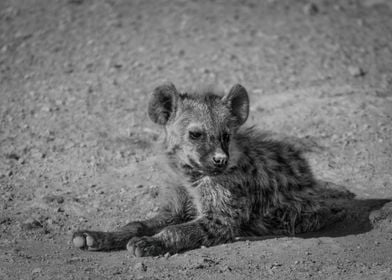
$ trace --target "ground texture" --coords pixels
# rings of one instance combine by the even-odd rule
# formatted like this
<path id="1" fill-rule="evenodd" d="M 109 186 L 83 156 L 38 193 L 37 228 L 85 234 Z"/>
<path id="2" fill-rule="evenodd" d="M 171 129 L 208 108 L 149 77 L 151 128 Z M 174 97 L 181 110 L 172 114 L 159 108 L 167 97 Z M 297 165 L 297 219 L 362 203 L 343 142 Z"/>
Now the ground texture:
<path id="1" fill-rule="evenodd" d="M 387 0 L 297 1 L 286 0 L 254 1 L 209 1 L 41 0 L 19 1 L 1 0 L 0 5 L 0 279 L 392 279 L 392 62 L 392 3 Z M 304 147 L 317 177 L 344 186 L 358 196 L 347 206 L 349 210 L 345 221 L 314 235 L 239 242 L 155 258 L 134 258 L 126 252 L 85 252 L 73 248 L 70 241 L 72 232 L 80 228 L 110 230 L 131 220 L 154 215 L 160 187 L 153 146 L 161 132 L 147 117 L 146 106 L 149 94 L 154 87 L 167 80 L 174 82 L 181 90 L 201 84 L 212 84 L 226 90 L 239 81 L 249 90 L 252 105 L 249 123 L 291 138 Z"/>

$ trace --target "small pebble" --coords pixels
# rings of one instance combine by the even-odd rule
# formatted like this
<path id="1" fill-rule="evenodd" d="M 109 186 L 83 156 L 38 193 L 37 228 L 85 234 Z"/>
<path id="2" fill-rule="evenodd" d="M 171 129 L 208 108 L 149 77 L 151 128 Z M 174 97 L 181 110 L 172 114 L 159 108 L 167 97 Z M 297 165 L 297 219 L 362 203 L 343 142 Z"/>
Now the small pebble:
<path id="1" fill-rule="evenodd" d="M 222 273 L 226 271 L 232 271 L 232 268 L 229 266 L 227 265 L 225 265 L 219 269 L 219 272 Z"/>
<path id="2" fill-rule="evenodd" d="M 42 198 L 45 203 L 49 203 L 56 202 L 59 204 L 62 204 L 64 202 L 64 198 L 62 196 L 54 195 L 47 195 Z"/>
<path id="3" fill-rule="evenodd" d="M 138 262 L 140 263 L 136 263 L 134 266 L 134 270 L 146 272 L 144 271 L 147 271 L 147 266 L 142 262 Z"/>
<path id="4" fill-rule="evenodd" d="M 9 153 L 11 154 L 7 154 L 6 157 L 6 158 L 18 161 L 20 158 L 20 156 L 15 153 Z"/>
<path id="5" fill-rule="evenodd" d="M 46 155 L 38 150 L 33 150 L 31 154 L 31 156 L 35 159 L 41 159 L 45 158 Z"/>
<path id="6" fill-rule="evenodd" d="M 22 228 L 24 230 L 30 230 L 34 229 L 41 228 L 43 227 L 41 223 L 38 221 L 32 218 L 28 218 L 24 223 L 23 221 Z"/>
<path id="7" fill-rule="evenodd" d="M 11 222 L 11 218 L 7 217 L 0 217 L 0 224 L 10 224 Z"/>
<path id="8" fill-rule="evenodd" d="M 257 88 L 253 90 L 253 93 L 258 94 L 263 94 L 264 92 L 264 90 L 260 88 Z"/>
<path id="9" fill-rule="evenodd" d="M 351 76 L 356 77 L 360 77 L 365 75 L 365 74 L 364 70 L 359 67 L 355 66 L 349 66 L 348 68 L 348 72 L 349 72 Z"/>
<path id="10" fill-rule="evenodd" d="M 282 266 L 282 264 L 277 262 L 273 262 L 275 263 L 271 264 L 270 269 L 274 269 L 274 268 Z"/>
<path id="11" fill-rule="evenodd" d="M 303 12 L 307 15 L 314 15 L 318 13 L 319 11 L 319 9 L 317 5 L 313 3 L 310 3 L 306 4 L 303 8 Z"/>
<path id="12" fill-rule="evenodd" d="M 37 274 L 41 273 L 42 269 L 40 268 L 36 268 L 32 270 L 32 274 Z"/>
<path id="13" fill-rule="evenodd" d="M 41 107 L 41 111 L 44 112 L 50 112 L 51 110 L 51 109 L 48 105 L 44 105 Z"/>

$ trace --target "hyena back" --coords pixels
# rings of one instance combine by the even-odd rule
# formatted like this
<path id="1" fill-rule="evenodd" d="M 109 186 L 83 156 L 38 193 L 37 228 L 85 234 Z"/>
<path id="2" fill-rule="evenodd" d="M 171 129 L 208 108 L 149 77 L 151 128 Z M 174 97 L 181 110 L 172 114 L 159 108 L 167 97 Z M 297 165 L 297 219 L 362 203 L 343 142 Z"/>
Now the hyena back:
<path id="1" fill-rule="evenodd" d="M 317 230 L 340 219 L 344 212 L 329 208 L 318 195 L 317 183 L 307 162 L 299 151 L 292 145 L 270 139 L 268 135 L 251 128 L 242 128 L 249 115 L 249 101 L 247 91 L 240 85 L 236 85 L 223 97 L 209 91 L 191 94 L 179 93 L 173 84 L 166 84 L 155 88 L 149 103 L 148 112 L 152 121 L 164 127 L 166 138 L 164 143 L 166 161 L 162 163 L 167 165 L 176 179 L 170 187 L 174 193 L 156 217 L 148 220 L 132 222 L 114 232 L 106 232 L 82 230 L 74 233 L 73 242 L 76 247 L 92 250 L 109 250 L 126 248 L 135 256 L 147 256 L 178 252 L 203 246 L 210 246 L 233 241 L 238 236 L 289 235 Z"/>

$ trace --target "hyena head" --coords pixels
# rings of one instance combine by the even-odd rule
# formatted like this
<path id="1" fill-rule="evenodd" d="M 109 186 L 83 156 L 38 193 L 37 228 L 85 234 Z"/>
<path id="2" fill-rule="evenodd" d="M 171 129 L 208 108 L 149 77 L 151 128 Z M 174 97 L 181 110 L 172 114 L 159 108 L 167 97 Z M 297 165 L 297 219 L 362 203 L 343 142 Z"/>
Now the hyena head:
<path id="1" fill-rule="evenodd" d="M 226 170 L 230 163 L 230 154 L 233 153 L 235 144 L 232 140 L 237 130 L 247 119 L 249 111 L 249 101 L 247 92 L 245 88 L 238 84 L 232 87 L 230 91 L 224 96 L 220 96 L 207 91 L 208 92 L 190 94 L 186 93 L 179 93 L 173 84 L 169 83 L 157 87 L 154 91 L 149 102 L 148 113 L 152 121 L 165 127 L 166 133 L 167 152 L 173 164 L 178 167 L 184 170 L 201 174 L 212 175 L 219 174 Z"/>

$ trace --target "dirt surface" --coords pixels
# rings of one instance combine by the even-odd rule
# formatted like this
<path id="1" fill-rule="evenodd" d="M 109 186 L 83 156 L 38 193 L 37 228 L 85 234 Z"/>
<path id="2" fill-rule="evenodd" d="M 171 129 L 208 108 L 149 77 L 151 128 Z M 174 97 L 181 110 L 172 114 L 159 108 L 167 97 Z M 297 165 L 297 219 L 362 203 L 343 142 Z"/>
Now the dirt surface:
<path id="1" fill-rule="evenodd" d="M 385 0 L 299 1 L 178 1 L 73 0 L 21 1 L 1 0 L 0 8 L 0 279 L 392 279 L 392 73 L 392 2 Z M 248 89 L 252 103 L 249 124 L 290 137 L 305 148 L 317 177 L 346 187 L 358 196 L 348 207 L 349 214 L 346 220 L 318 234 L 239 242 L 157 258 L 134 258 L 126 252 L 85 252 L 73 248 L 70 239 L 72 232 L 78 228 L 110 230 L 131 220 L 153 215 L 157 210 L 156 201 L 159 195 L 159 172 L 156 168 L 154 144 L 161 132 L 146 116 L 147 97 L 154 87 L 166 80 L 172 81 L 182 90 L 200 84 L 212 84 L 227 90 L 238 81 Z"/>

